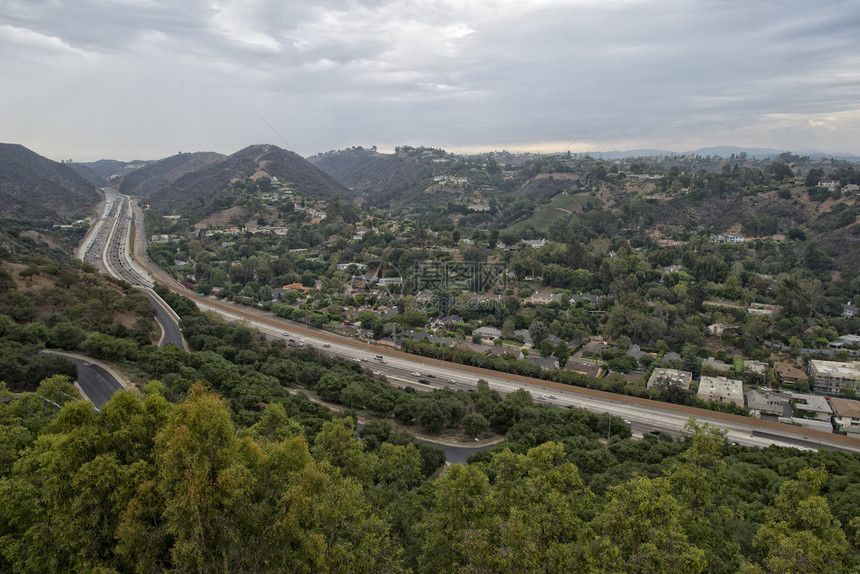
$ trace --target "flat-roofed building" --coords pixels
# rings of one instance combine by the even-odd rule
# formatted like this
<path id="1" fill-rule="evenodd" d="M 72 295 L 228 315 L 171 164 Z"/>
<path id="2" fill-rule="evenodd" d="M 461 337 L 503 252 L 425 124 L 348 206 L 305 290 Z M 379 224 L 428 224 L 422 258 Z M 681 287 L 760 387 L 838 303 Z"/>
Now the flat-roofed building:
<path id="1" fill-rule="evenodd" d="M 832 409 L 829 402 L 822 396 L 794 393 L 790 393 L 791 399 L 795 412 L 803 418 L 829 422 L 832 417 Z"/>
<path id="2" fill-rule="evenodd" d="M 830 395 L 836 395 L 843 394 L 844 389 L 852 389 L 856 392 L 860 383 L 860 362 L 842 362 L 819 360 L 809 360 L 808 373 L 814 380 L 814 391 L 819 394 Z"/>
<path id="3" fill-rule="evenodd" d="M 746 406 L 754 417 L 759 418 L 763 415 L 782 417 L 791 417 L 793 413 L 790 404 L 788 395 L 780 392 L 748 390 L 746 394 Z"/>
<path id="4" fill-rule="evenodd" d="M 650 377 L 647 383 L 647 388 L 667 389 L 673 387 L 688 389 L 692 379 L 692 373 L 689 371 L 683 371 L 675 369 L 661 368 L 655 368 Z"/>
<path id="5" fill-rule="evenodd" d="M 743 382 L 739 380 L 731 379 L 721 376 L 701 376 L 697 395 L 701 400 L 735 404 L 744 408 Z"/>

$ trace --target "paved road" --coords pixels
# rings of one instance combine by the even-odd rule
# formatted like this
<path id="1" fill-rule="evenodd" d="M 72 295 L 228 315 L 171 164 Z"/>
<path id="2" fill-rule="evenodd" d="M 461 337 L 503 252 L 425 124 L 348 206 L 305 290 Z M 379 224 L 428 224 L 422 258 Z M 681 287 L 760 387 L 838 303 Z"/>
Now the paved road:
<path id="1" fill-rule="evenodd" d="M 118 279 L 124 280 L 142 290 L 157 311 L 156 319 L 160 326 L 162 333 L 158 346 L 173 344 L 187 351 L 188 347 L 181 334 L 177 319 L 163 300 L 149 288 L 154 284 L 147 271 L 135 263 L 131 255 L 132 243 L 137 246 L 142 244 L 142 239 L 136 231 L 143 228 L 143 215 L 130 199 L 109 188 L 102 188 L 105 198 L 102 217 L 94 223 L 75 253 L 77 257 L 96 266 L 102 272 Z"/>
<path id="2" fill-rule="evenodd" d="M 115 392 L 123 388 L 120 382 L 108 371 L 90 360 L 66 354 L 61 355 L 73 362 L 78 366 L 78 384 L 86 396 L 99 410 L 108 402 Z"/>
<path id="3" fill-rule="evenodd" d="M 149 299 L 151 303 L 157 312 L 156 319 L 161 327 L 162 331 L 162 336 L 158 343 L 159 346 L 164 346 L 168 344 L 173 344 L 184 350 L 188 350 L 186 343 L 182 335 L 178 324 L 173 316 L 166 310 L 167 305 L 162 299 L 152 292 L 146 289 L 142 291 Z"/>

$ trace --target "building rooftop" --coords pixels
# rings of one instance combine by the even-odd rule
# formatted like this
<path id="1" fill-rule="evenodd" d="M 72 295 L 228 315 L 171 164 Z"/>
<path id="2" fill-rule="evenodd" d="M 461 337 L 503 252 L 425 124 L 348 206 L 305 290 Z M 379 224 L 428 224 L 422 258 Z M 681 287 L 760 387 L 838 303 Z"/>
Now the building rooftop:
<path id="1" fill-rule="evenodd" d="M 838 417 L 847 417 L 860 419 L 860 401 L 840 398 L 830 398 L 829 401 L 834 414 Z"/>
<path id="2" fill-rule="evenodd" d="M 683 371 L 675 369 L 657 368 L 652 373 L 647 384 L 647 388 L 659 388 L 678 387 L 686 389 L 689 388 L 692 377 L 691 371 Z"/>
<path id="3" fill-rule="evenodd" d="M 822 396 L 796 393 L 791 393 L 792 400 L 797 401 L 794 406 L 796 410 L 818 413 L 831 414 L 832 410 L 826 398 Z"/>

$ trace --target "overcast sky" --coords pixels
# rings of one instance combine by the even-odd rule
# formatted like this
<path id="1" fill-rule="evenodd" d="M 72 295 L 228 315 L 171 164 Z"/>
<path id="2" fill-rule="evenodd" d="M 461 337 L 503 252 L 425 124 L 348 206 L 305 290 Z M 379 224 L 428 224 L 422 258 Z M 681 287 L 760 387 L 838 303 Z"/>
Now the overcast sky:
<path id="1" fill-rule="evenodd" d="M 718 144 L 791 150 L 860 153 L 860 2 L 853 0 L 492 0 L 0 0 L 0 141 L 21 144 L 55 160 L 153 159 L 188 151 L 234 152 L 253 143 L 273 143 L 304 155 L 358 145 L 388 150 L 398 145 L 425 145 L 453 151 L 601 151 L 655 148 L 681 152 Z"/>

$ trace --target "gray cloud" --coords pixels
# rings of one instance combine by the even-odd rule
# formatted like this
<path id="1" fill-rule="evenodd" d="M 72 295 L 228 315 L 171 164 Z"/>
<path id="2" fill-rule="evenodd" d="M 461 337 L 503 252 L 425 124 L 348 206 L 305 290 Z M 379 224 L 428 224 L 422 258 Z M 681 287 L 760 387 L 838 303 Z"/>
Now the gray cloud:
<path id="1" fill-rule="evenodd" d="M 658 147 L 680 151 L 708 145 L 728 144 L 860 153 L 860 50 L 855 36 L 860 26 L 860 8 L 853 2 L 738 2 L 718 0 L 592 0 L 360 1 L 194 0 L 177 3 L 158 0 L 93 0 L 61 1 L 0 0 L 0 50 L 13 56 L 0 60 L 5 89 L 0 94 L 2 140 L 19 142 L 51 157 L 78 159 L 160 157 L 180 151 L 210 149 L 229 153 L 249 144 L 268 141 L 284 145 L 256 115 L 262 116 L 296 152 L 307 154 L 353 145 L 432 145 L 449 149 L 586 150 Z"/>

